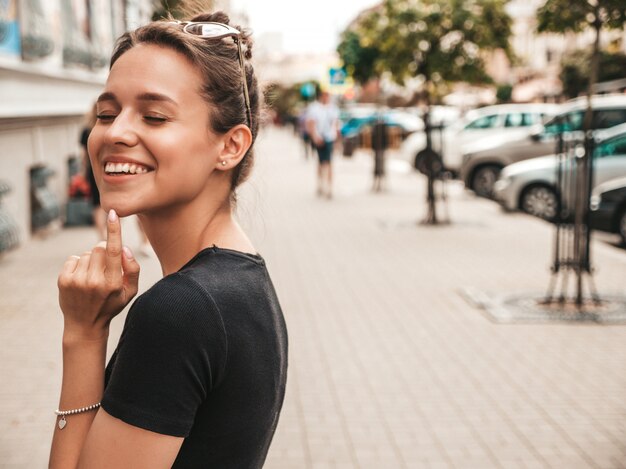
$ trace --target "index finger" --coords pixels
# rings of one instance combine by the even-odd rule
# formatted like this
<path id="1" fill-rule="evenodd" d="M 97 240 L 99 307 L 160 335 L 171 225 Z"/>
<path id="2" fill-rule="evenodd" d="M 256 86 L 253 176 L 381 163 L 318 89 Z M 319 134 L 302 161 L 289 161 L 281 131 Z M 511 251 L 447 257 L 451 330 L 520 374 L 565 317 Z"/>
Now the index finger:
<path id="1" fill-rule="evenodd" d="M 105 266 L 105 278 L 110 281 L 115 281 L 122 278 L 122 249 L 121 226 L 119 218 L 115 210 L 111 209 L 108 214 L 107 221 L 106 259 Z"/>

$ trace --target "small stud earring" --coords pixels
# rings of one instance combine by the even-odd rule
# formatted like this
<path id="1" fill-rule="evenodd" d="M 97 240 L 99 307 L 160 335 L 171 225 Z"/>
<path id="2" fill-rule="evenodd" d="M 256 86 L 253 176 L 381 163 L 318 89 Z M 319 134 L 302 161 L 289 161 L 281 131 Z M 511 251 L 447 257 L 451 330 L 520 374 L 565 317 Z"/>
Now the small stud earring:
<path id="1" fill-rule="evenodd" d="M 226 166 L 227 164 L 228 163 L 224 160 L 222 160 L 221 163 L 222 166 Z"/>

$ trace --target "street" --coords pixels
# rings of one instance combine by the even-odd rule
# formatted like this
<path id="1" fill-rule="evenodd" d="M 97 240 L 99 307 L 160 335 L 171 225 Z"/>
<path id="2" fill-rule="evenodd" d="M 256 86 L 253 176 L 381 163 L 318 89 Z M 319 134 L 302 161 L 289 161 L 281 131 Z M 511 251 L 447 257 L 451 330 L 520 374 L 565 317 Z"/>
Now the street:
<path id="1" fill-rule="evenodd" d="M 240 194 L 238 213 L 242 224 L 266 260 L 288 323 L 290 352 L 287 395 L 276 434 L 265 467 L 269 469 L 384 468 L 442 468 L 479 469 L 500 468 L 626 469 L 626 325 L 583 323 L 495 323 L 461 294 L 467 288 L 489 293 L 541 295 L 549 286 L 554 227 L 522 214 L 506 214 L 492 202 L 471 196 L 456 182 L 447 184 L 448 208 L 439 207 L 441 217 L 449 216 L 451 223 L 433 227 L 418 224 L 426 216 L 425 179 L 395 160 L 389 164 L 389 191 L 377 195 L 370 191 L 372 156 L 359 152 L 351 159 L 335 156 L 335 191 L 332 201 L 315 197 L 315 161 L 304 159 L 300 142 L 287 130 L 266 128 L 257 140 L 255 172 Z M 56 276 L 67 255 L 88 250 L 97 240 L 91 226 L 57 231 L 33 239 L 0 259 L 0 436 L 0 468 L 45 468 L 60 390 L 62 317 L 57 303 Z M 597 238 L 591 247 L 599 295 L 626 296 L 626 250 Z M 160 278 L 156 259 L 142 257 L 141 291 Z M 136 253 L 139 241 L 134 220 L 124 220 L 125 240 Z M 113 350 L 123 323 L 123 313 L 112 325 L 109 353 Z"/>

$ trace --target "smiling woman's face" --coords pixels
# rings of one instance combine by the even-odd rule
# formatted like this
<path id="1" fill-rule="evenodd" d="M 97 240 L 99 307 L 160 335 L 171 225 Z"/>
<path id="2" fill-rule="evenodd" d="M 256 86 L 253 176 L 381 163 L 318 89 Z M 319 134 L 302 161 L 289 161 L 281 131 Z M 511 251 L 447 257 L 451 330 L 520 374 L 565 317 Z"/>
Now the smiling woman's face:
<path id="1" fill-rule="evenodd" d="M 125 52 L 113 65 L 103 93 L 97 103 L 98 120 L 90 135 L 88 146 L 93 170 L 101 195 L 102 206 L 105 210 L 114 209 L 122 216 L 172 209 L 193 201 L 210 191 L 207 183 L 216 166 L 220 138 L 209 129 L 209 106 L 200 95 L 202 80 L 200 74 L 184 56 L 171 49 L 154 45 L 140 44 Z"/>

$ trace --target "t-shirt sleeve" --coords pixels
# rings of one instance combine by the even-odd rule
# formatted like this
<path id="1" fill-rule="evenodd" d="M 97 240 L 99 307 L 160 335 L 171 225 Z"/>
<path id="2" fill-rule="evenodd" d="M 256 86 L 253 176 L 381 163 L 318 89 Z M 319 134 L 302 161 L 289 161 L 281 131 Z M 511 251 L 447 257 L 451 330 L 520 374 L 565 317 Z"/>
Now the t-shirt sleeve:
<path id="1" fill-rule="evenodd" d="M 319 107 L 317 103 L 313 103 L 307 108 L 306 119 L 308 121 L 316 121 L 316 125 L 319 117 Z"/>
<path id="2" fill-rule="evenodd" d="M 191 429 L 198 408 L 208 395 L 218 379 L 226 359 L 226 339 L 223 322 L 217 307 L 209 295 L 192 280 L 182 274 L 177 273 L 164 278 L 138 299 L 131 309 L 116 353 L 102 401 L 102 406 L 107 413 L 131 425 L 166 435 L 186 437 Z"/>

